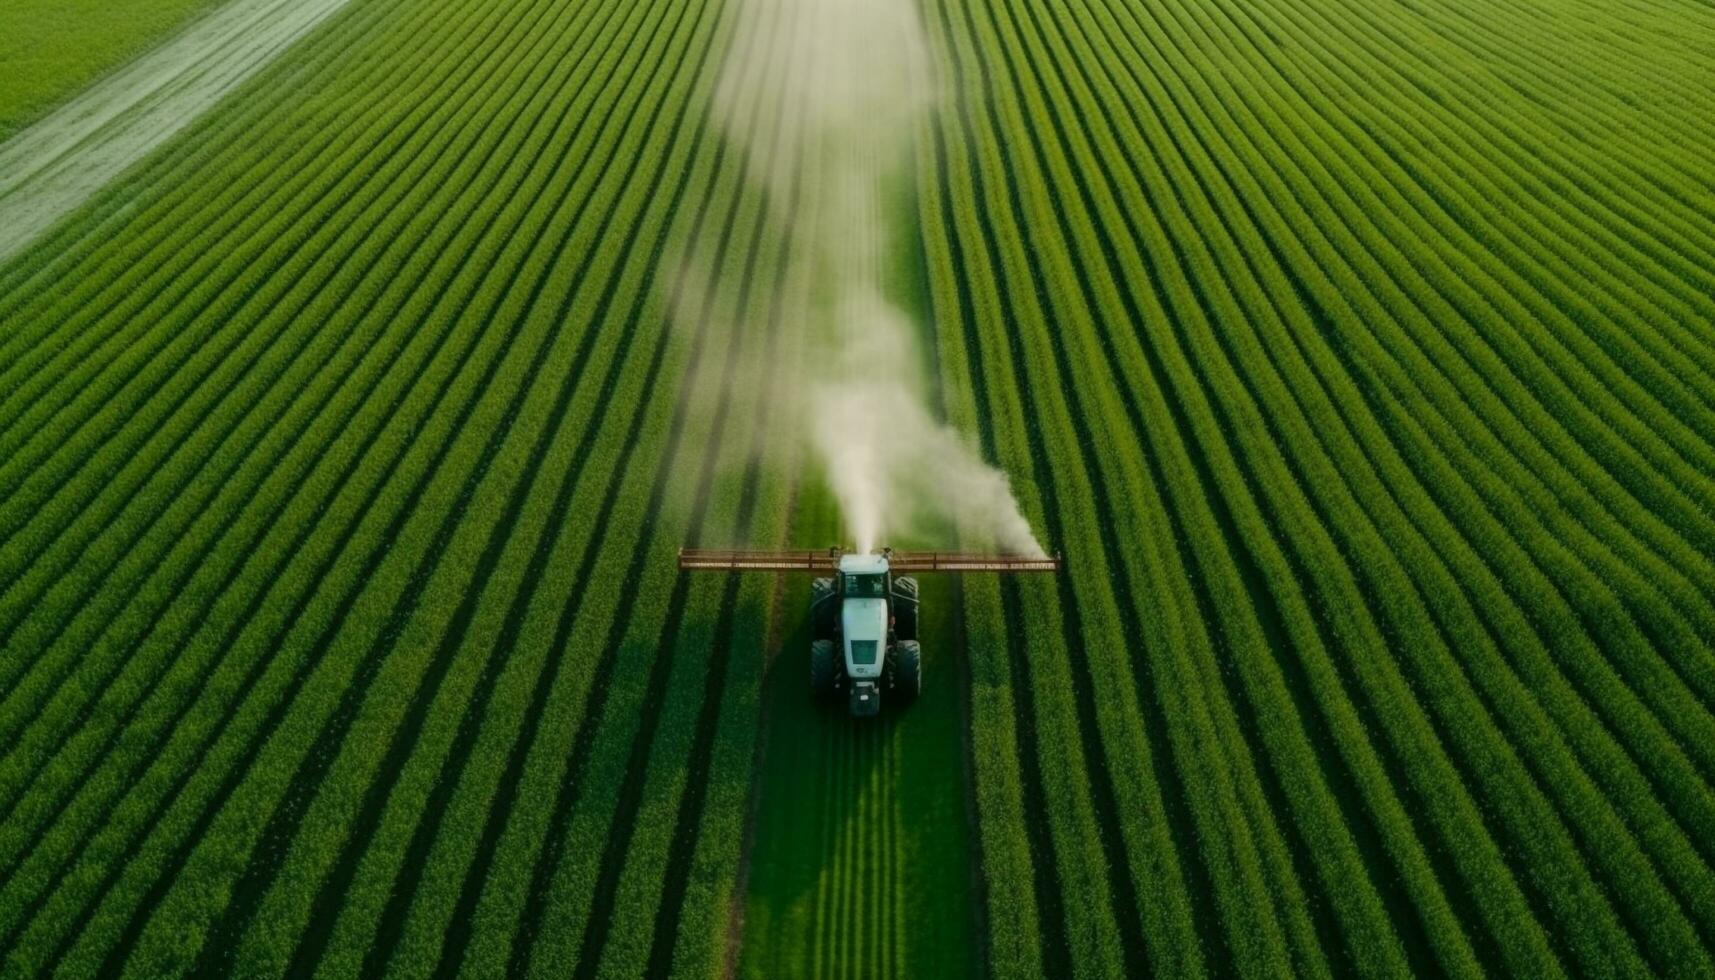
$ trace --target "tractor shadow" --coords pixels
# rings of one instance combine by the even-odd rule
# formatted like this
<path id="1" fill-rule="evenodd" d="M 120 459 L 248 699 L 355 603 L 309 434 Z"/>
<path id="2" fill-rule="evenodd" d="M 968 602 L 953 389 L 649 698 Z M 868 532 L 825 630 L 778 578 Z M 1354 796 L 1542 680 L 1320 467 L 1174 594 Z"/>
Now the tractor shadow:
<path id="1" fill-rule="evenodd" d="M 881 973 L 887 965 L 870 961 L 901 956 L 906 844 L 899 787 L 902 770 L 902 728 L 908 707 L 885 702 L 880 716 L 851 718 L 843 696 L 825 701 L 813 697 L 809 684 L 809 638 L 807 625 L 798 625 L 782 637 L 765 673 L 766 731 L 747 895 L 745 975 L 806 975 L 827 970 L 834 963 L 867 963 Z M 807 586 L 791 589 L 788 610 L 807 606 Z"/>

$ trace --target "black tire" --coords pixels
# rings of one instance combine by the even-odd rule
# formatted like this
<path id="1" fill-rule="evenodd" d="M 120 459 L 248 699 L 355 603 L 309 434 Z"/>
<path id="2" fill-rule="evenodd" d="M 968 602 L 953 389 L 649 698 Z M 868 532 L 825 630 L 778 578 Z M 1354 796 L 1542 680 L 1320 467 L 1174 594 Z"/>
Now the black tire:
<path id="1" fill-rule="evenodd" d="M 919 589 L 917 579 L 909 576 L 894 576 L 892 587 L 892 613 L 894 620 L 894 634 L 897 641 L 916 641 L 918 636 Z"/>
<path id="2" fill-rule="evenodd" d="M 921 690 L 921 655 L 920 644 L 914 640 L 901 640 L 896 643 L 895 656 L 895 668 L 893 690 L 903 703 L 910 703 L 917 698 Z"/>
<path id="3" fill-rule="evenodd" d="M 839 601 L 833 577 L 820 577 L 813 579 L 811 587 L 811 635 L 813 640 L 833 640 L 837 631 L 838 621 Z"/>
<path id="4" fill-rule="evenodd" d="M 834 691 L 840 664 L 839 654 L 832 640 L 818 639 L 811 643 L 810 683 L 812 694 L 819 698 L 829 697 Z"/>

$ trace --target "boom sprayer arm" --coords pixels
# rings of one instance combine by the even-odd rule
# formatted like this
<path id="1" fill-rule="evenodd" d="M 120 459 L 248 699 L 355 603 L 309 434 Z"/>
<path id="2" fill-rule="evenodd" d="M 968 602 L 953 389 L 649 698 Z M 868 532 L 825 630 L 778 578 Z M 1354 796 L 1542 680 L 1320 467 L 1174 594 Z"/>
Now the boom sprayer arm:
<path id="1" fill-rule="evenodd" d="M 795 571 L 832 572 L 837 570 L 843 553 L 838 547 L 825 550 L 786 550 L 780 551 L 742 550 L 681 549 L 678 554 L 678 568 L 683 571 Z M 884 549 L 883 553 L 891 572 L 917 574 L 928 572 L 1059 572 L 1063 561 L 1059 556 L 1045 557 L 944 552 L 905 553 Z"/>

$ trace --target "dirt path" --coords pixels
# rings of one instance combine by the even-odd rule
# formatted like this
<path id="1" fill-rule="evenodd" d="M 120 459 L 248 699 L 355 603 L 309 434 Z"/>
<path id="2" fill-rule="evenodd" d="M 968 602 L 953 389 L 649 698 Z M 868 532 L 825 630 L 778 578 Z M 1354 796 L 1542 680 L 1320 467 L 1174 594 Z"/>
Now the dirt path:
<path id="1" fill-rule="evenodd" d="M 13 256 L 135 162 L 172 137 L 345 4 L 348 0 L 233 0 L 0 145 L 0 262 Z"/>

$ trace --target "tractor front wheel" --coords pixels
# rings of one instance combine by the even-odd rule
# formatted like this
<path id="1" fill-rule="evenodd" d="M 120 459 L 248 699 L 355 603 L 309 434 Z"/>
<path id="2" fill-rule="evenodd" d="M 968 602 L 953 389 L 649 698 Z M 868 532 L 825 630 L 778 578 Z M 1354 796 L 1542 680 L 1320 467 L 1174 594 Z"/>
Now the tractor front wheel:
<path id="1" fill-rule="evenodd" d="M 834 692 L 839 664 L 839 657 L 833 641 L 826 639 L 817 639 L 811 643 L 810 683 L 812 694 L 819 698 L 826 698 Z"/>
<path id="2" fill-rule="evenodd" d="M 893 689 L 904 702 L 908 703 L 916 699 L 921 692 L 921 652 L 919 642 L 914 640 L 903 640 L 896 643 L 895 672 Z"/>
<path id="3" fill-rule="evenodd" d="M 839 599 L 834 578 L 829 577 L 819 577 L 812 580 L 810 598 L 811 635 L 814 640 L 832 640 L 836 633 L 839 615 Z"/>

